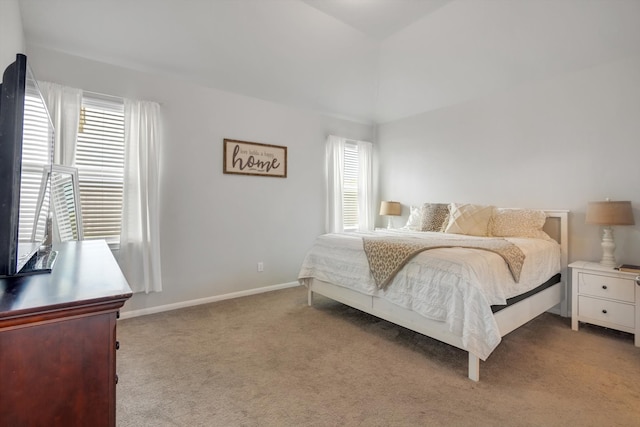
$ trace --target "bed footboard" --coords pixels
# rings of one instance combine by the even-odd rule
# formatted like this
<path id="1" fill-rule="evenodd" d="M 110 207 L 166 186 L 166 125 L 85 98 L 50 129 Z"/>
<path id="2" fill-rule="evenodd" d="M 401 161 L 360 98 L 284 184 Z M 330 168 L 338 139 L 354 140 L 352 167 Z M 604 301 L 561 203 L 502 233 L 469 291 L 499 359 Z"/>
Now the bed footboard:
<path id="1" fill-rule="evenodd" d="M 313 306 L 313 294 L 317 292 L 319 294 L 385 320 L 443 342 L 468 352 L 468 377 L 473 381 L 479 381 L 480 373 L 480 358 L 474 354 L 465 349 L 460 337 L 453 335 L 447 328 L 443 322 L 439 322 L 428 319 L 414 312 L 395 305 L 375 296 L 365 295 L 343 287 L 314 279 L 307 282 L 308 292 L 308 305 Z M 561 302 L 565 283 L 559 282 L 546 290 L 504 309 L 497 313 L 496 317 L 502 336 L 503 336 Z"/>
<path id="2" fill-rule="evenodd" d="M 317 292 L 321 295 L 398 325 L 466 351 L 463 346 L 460 338 L 451 333 L 443 322 L 439 322 L 428 319 L 412 311 L 403 308 L 376 297 L 362 294 L 352 290 L 325 282 L 314 279 L 307 282 L 308 292 L 308 305 L 313 306 L 313 294 Z M 479 381 L 480 358 L 468 351 L 469 357 L 468 377 L 474 381 Z"/>

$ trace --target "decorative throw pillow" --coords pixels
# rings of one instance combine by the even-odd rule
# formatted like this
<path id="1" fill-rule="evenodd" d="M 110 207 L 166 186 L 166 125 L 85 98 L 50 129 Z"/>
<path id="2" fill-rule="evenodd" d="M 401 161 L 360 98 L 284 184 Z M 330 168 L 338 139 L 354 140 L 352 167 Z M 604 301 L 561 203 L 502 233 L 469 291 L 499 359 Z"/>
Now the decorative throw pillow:
<path id="1" fill-rule="evenodd" d="M 460 234 L 478 236 L 488 236 L 488 227 L 494 208 L 494 206 L 486 205 L 462 204 L 454 203 L 449 204 L 449 220 L 444 233 Z"/>
<path id="2" fill-rule="evenodd" d="M 431 231 L 438 232 L 443 231 L 444 227 L 447 223 L 448 217 L 449 215 L 448 204 L 440 203 L 425 203 L 422 207 L 422 216 L 421 231 Z"/>
<path id="3" fill-rule="evenodd" d="M 520 237 L 550 239 L 549 235 L 542 230 L 546 220 L 546 216 L 545 212 L 540 210 L 496 208 L 490 222 L 490 235 L 498 237 Z"/>
<path id="4" fill-rule="evenodd" d="M 410 206 L 410 214 L 406 224 L 403 228 L 411 230 L 420 231 L 422 223 L 422 211 L 421 207 Z"/>

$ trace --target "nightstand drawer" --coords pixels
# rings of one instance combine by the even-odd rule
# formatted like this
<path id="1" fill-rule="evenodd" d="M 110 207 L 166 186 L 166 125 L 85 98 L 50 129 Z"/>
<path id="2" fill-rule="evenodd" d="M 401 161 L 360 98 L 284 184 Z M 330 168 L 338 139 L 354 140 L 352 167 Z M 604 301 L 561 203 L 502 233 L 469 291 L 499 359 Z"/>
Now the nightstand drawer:
<path id="1" fill-rule="evenodd" d="M 584 273 L 579 273 L 579 281 L 578 285 L 580 294 L 595 296 L 633 303 L 635 302 L 635 284 L 633 280 L 622 278 L 605 276 L 601 275 Z"/>
<path id="2" fill-rule="evenodd" d="M 595 298 L 580 296 L 578 298 L 578 312 L 580 317 L 586 317 L 597 320 L 631 328 L 635 328 L 635 306 L 633 305 Z"/>

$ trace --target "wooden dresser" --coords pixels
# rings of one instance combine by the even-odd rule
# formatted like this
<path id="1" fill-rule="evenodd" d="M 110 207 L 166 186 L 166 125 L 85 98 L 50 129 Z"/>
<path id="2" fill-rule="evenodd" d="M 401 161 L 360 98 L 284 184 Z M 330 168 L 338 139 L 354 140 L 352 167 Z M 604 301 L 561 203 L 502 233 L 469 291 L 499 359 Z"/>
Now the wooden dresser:
<path id="1" fill-rule="evenodd" d="M 132 294 L 128 284 L 105 241 L 80 241 L 53 245 L 58 254 L 52 273 L 0 279 L 0 426 L 115 426 L 116 388 L 117 379 L 116 370 L 116 326 L 118 311 Z"/>

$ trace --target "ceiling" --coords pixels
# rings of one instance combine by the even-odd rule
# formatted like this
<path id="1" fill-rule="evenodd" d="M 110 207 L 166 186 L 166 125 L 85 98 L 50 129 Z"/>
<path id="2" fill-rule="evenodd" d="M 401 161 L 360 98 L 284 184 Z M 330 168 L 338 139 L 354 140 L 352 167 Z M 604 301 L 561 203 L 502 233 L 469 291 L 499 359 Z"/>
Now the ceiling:
<path id="1" fill-rule="evenodd" d="M 368 123 L 390 121 L 459 103 L 551 77 L 640 54 L 640 1 L 636 0 L 91 0 L 19 0 L 27 43 L 125 67 L 179 77 L 201 85 Z"/>

